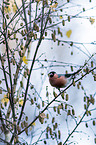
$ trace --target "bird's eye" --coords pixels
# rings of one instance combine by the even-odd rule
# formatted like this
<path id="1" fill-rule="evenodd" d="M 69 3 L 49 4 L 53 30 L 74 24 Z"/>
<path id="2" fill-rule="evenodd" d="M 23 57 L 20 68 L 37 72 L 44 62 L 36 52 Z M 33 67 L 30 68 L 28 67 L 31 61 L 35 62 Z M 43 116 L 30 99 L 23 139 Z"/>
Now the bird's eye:
<path id="1" fill-rule="evenodd" d="M 52 73 L 50 73 L 50 77 L 53 77 L 55 75 Z"/>

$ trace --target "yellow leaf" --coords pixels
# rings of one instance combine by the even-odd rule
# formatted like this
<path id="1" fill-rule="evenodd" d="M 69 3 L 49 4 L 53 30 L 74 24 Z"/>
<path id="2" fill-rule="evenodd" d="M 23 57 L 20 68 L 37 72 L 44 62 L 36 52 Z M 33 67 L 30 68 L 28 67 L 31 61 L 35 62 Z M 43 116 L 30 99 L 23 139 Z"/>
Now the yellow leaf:
<path id="1" fill-rule="evenodd" d="M 13 12 L 15 13 L 17 10 L 17 6 L 15 5 L 13 5 Z"/>
<path id="2" fill-rule="evenodd" d="M 35 121 L 30 128 L 30 131 L 34 128 L 32 127 L 36 125 Z"/>
<path id="3" fill-rule="evenodd" d="M 7 98 L 7 94 L 6 96 L 5 94 L 1 100 L 2 103 L 5 104 L 3 103 L 8 103 L 9 101 L 8 96 Z"/>
<path id="4" fill-rule="evenodd" d="M 20 100 L 19 101 L 19 105 L 21 105 L 22 107 L 23 103 L 23 99 L 22 99 Z"/>
<path id="5" fill-rule="evenodd" d="M 37 124 L 35 122 L 31 125 L 35 126 Z"/>
<path id="6" fill-rule="evenodd" d="M 60 16 L 58 17 L 61 19 L 64 17 Z"/>
<path id="7" fill-rule="evenodd" d="M 72 33 L 72 30 L 68 30 L 66 33 L 66 35 L 69 39 Z"/>
<path id="8" fill-rule="evenodd" d="M 90 17 L 89 20 L 92 25 L 95 21 L 96 20 Z"/>
<path id="9" fill-rule="evenodd" d="M 58 3 L 53 4 L 55 5 L 50 5 L 51 8 L 56 8 L 58 4 Z"/>
<path id="10" fill-rule="evenodd" d="M 81 119 L 81 118 L 80 114 L 78 117 Z"/>
<path id="11" fill-rule="evenodd" d="M 22 59 L 25 64 L 28 64 L 28 61 L 27 63 L 28 60 L 27 61 L 26 56 L 22 56 L 24 57 Z"/>
<path id="12" fill-rule="evenodd" d="M 11 10 L 10 6 L 6 7 L 4 7 L 5 13 L 9 13 Z"/>

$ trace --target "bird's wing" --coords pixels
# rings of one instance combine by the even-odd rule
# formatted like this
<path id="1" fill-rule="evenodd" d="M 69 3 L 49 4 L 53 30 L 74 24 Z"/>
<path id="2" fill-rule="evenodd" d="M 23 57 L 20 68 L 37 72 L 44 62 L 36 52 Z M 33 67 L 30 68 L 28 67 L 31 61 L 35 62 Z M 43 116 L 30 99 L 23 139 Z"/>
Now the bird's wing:
<path id="1" fill-rule="evenodd" d="M 60 76 L 66 76 L 64 77 L 68 78 L 74 74 L 69 73 L 71 74 L 58 74 L 58 78 L 62 77 Z"/>
<path id="2" fill-rule="evenodd" d="M 58 78 L 62 77 L 60 76 L 66 76 L 63 74 L 58 74 Z"/>
<path id="3" fill-rule="evenodd" d="M 69 76 L 73 76 L 73 74 L 72 73 L 68 74 L 63 75 L 67 78 L 71 77 Z"/>
<path id="4" fill-rule="evenodd" d="M 65 76 L 67 78 L 71 77 L 69 76 L 74 76 L 82 70 L 83 69 L 79 69 L 79 70 L 73 73 L 65 74 L 58 74 L 58 78 L 62 77 L 60 76 Z"/>

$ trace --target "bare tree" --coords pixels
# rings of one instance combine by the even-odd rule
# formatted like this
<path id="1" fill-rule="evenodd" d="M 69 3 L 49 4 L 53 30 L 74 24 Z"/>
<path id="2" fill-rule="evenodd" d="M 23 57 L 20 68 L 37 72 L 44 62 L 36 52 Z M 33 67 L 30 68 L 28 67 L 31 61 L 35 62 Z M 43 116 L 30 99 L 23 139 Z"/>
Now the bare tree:
<path id="1" fill-rule="evenodd" d="M 86 11 L 84 8 L 74 15 L 67 13 L 63 13 L 64 9 L 69 9 L 73 5 L 77 6 L 79 5 L 72 4 L 69 0 L 65 1 L 64 0 L 59 2 L 56 0 L 28 0 L 16 1 L 2 0 L 1 9 L 0 7 L 1 15 L 0 40 L 1 49 L 0 52 L 0 70 L 1 74 L 0 79 L 0 84 L 1 108 L 0 106 L 1 135 L 0 142 L 8 144 L 23 144 L 21 143 L 28 144 L 26 140 L 22 134 L 26 134 L 27 136 L 31 133 L 31 145 L 43 143 L 42 142 L 46 145 L 48 141 L 52 140 L 59 145 L 70 143 L 68 144 L 75 142 L 70 140 L 70 137 L 76 132 L 79 125 L 85 122 L 85 125 L 88 129 L 88 122 L 92 122 L 94 127 L 96 123 L 95 121 L 94 114 L 93 116 L 90 114 L 96 110 L 95 105 L 95 98 L 96 92 L 93 94 L 87 95 L 87 92 L 81 82 L 83 78 L 84 78 L 90 74 L 93 76 L 94 80 L 93 82 L 96 81 L 96 77 L 95 70 L 96 69 L 95 54 L 85 53 L 78 45 L 82 47 L 83 46 L 88 43 L 75 42 L 71 41 L 67 41 L 63 39 L 63 31 L 61 25 L 64 29 L 65 23 L 69 22 L 73 19 L 89 19 L 90 23 L 93 24 L 95 20 L 91 17 L 85 16 L 80 16 Z M 64 67 L 62 68 L 70 67 L 72 72 L 74 68 L 81 69 L 80 73 L 77 76 L 72 82 L 57 95 L 56 90 L 53 89 L 53 94 L 54 98 L 50 101 L 49 99 L 50 95 L 48 88 L 46 85 L 46 98 L 44 101 L 38 92 L 38 90 L 31 81 L 36 79 L 32 76 L 34 71 L 41 70 L 45 69 L 46 74 L 40 73 L 41 78 L 40 82 L 41 88 L 42 91 L 42 86 L 49 68 L 53 68 L 55 67 Z M 71 63 L 66 63 L 59 61 L 51 59 L 49 60 L 46 58 L 41 59 L 44 54 L 43 50 L 38 57 L 38 52 L 41 45 L 45 40 L 57 44 L 58 48 L 61 45 L 68 45 L 68 47 L 75 47 L 84 53 L 88 58 L 83 65 L 75 65 Z M 78 118 L 75 114 L 75 110 L 73 105 L 67 103 L 69 96 L 66 91 L 73 86 L 77 88 L 77 89 L 81 89 L 84 95 L 84 108 L 82 116 Z M 67 123 L 66 127 L 68 130 L 68 115 L 76 123 L 73 125 L 73 129 L 68 132 L 68 134 L 66 130 L 67 138 L 61 139 L 62 132 L 59 128 L 60 121 L 56 121 L 57 115 L 58 113 L 58 118 L 63 115 L 66 116 L 65 122 Z M 26 113 L 25 108 L 27 105 L 34 107 L 37 111 L 35 115 L 31 120 L 29 123 L 30 117 Z M 39 120 L 38 124 L 44 127 L 40 131 L 39 129 L 35 130 L 33 129 L 37 124 L 34 123 Z M 66 36 L 69 38 L 73 30 L 66 31 Z M 31 54 L 33 48 L 31 47 L 33 43 L 35 43 L 35 47 L 32 54 Z M 36 63 L 40 66 L 37 68 L 34 67 Z M 95 42 L 91 42 L 90 45 L 95 45 Z M 73 55 L 73 51 L 71 51 L 71 55 Z M 87 116 L 88 120 L 84 120 Z M 35 113 L 31 110 L 32 114 Z M 89 8 L 93 10 L 93 7 Z M 28 105 L 26 102 L 30 102 Z M 48 119 L 51 120 L 48 123 Z M 32 55 L 31 58 L 30 60 L 30 55 Z M 68 70 L 65 71 L 68 73 Z M 91 0 L 89 3 L 91 4 Z M 96 144 L 96 137 L 95 142 Z"/>

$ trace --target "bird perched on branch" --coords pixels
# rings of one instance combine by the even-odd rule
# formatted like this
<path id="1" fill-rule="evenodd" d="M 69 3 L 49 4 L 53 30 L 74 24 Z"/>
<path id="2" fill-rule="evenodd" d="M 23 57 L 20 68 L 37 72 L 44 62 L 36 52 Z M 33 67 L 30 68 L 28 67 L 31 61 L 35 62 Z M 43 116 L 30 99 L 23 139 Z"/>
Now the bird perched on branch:
<path id="1" fill-rule="evenodd" d="M 57 73 L 53 71 L 48 74 L 49 78 L 49 83 L 50 81 L 51 86 L 58 88 L 58 89 L 66 87 L 71 80 L 72 79 L 74 79 L 76 74 L 80 72 L 81 70 L 80 68 L 78 71 L 73 73 L 67 74 L 57 74 Z"/>

